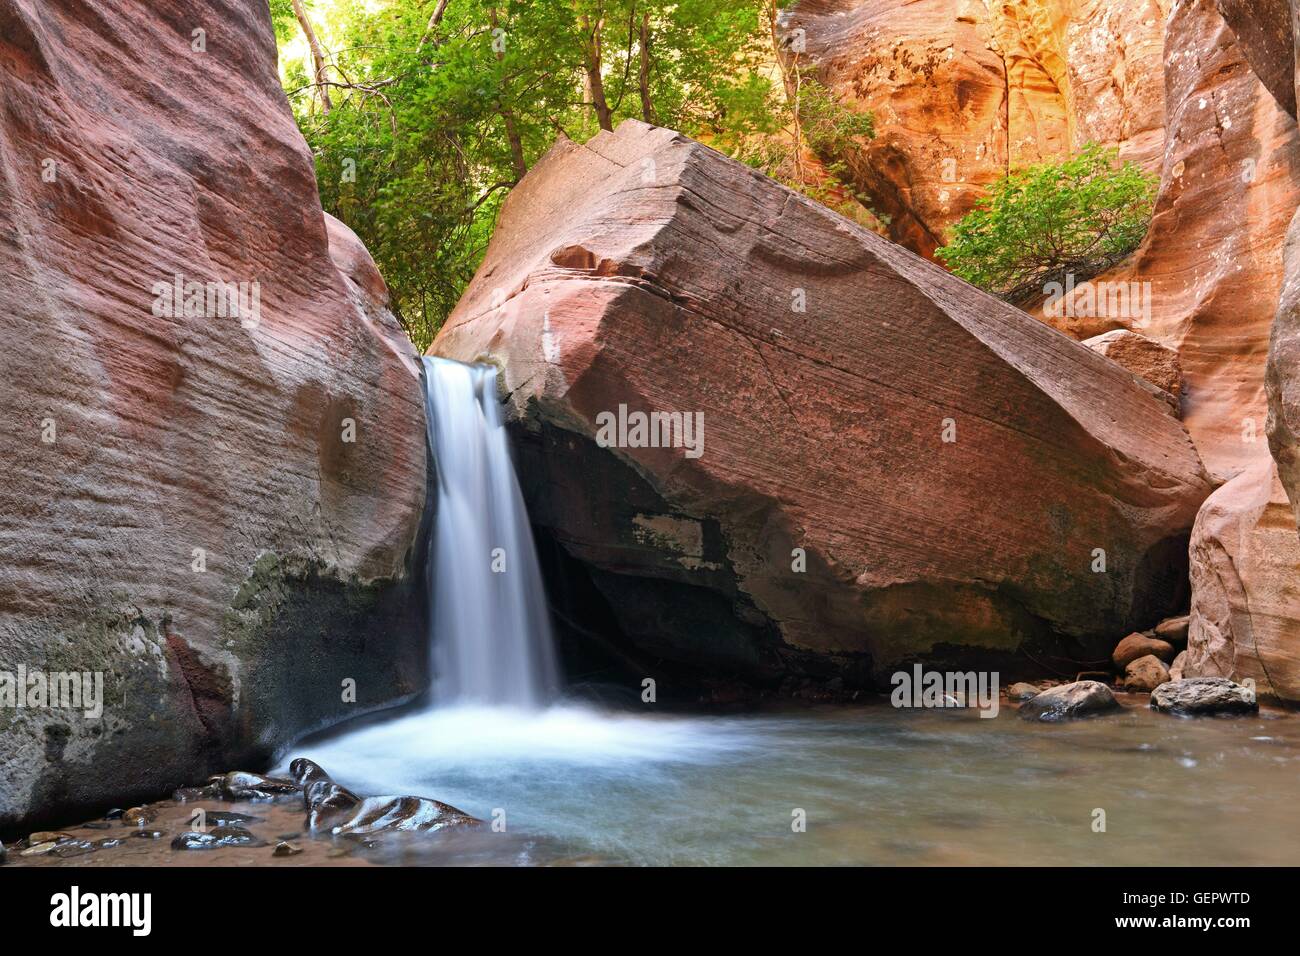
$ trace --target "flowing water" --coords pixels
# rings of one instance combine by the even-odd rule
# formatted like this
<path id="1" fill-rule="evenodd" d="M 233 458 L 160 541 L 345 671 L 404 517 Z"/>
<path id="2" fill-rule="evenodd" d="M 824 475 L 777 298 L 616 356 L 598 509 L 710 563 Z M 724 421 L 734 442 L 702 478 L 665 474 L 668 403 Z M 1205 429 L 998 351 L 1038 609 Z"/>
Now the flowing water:
<path id="1" fill-rule="evenodd" d="M 437 672 L 433 708 L 294 750 L 320 763 L 345 785 L 364 793 L 410 793 L 435 797 L 504 827 L 504 833 L 460 834 L 440 858 L 433 842 L 423 846 L 439 862 L 542 862 L 584 860 L 637 864 L 916 863 L 1208 864 L 1300 862 L 1300 804 L 1288 797 L 1300 782 L 1300 729 L 1287 714 L 1228 721 L 1186 721 L 1151 713 L 1138 698 L 1121 714 L 1064 726 L 1030 725 L 1007 707 L 993 720 L 965 711 L 899 711 L 884 704 L 713 717 L 606 711 L 566 702 L 543 707 L 556 678 L 545 600 L 495 393 L 495 370 L 427 358 L 431 431 L 440 473 L 432 578 L 437 612 L 432 639 Z M 494 574 L 487 555 L 503 548 L 508 571 Z M 1095 832 L 1096 810 L 1105 810 L 1105 832 Z"/>
<path id="2" fill-rule="evenodd" d="M 1274 712 L 1246 719 L 1178 719 L 1149 711 L 1144 697 L 1122 695 L 1125 712 L 1064 725 L 1030 724 L 1005 705 L 993 720 L 966 711 L 896 710 L 886 702 L 714 718 L 604 712 L 579 706 L 557 706 L 539 713 L 493 709 L 448 709 L 415 714 L 294 751 L 317 761 L 345 784 L 364 792 L 404 792 L 436 797 L 488 821 L 503 810 L 507 833 L 479 833 L 472 842 L 425 850 L 431 862 L 541 863 L 585 858 L 625 864 L 827 864 L 1296 865 L 1300 854 L 1300 720 Z M 791 830 L 797 808 L 806 812 L 806 833 Z M 1106 832 L 1093 832 L 1096 808 L 1106 811 Z"/>
<path id="3" fill-rule="evenodd" d="M 496 390 L 497 373 L 494 367 L 425 357 L 430 445 L 434 450 L 437 473 L 436 519 L 431 545 L 430 582 L 434 608 L 432 644 L 435 675 L 434 696 L 440 706 L 464 703 L 537 707 L 554 696 L 557 672 L 545 596 L 527 515 L 513 466 Z"/>

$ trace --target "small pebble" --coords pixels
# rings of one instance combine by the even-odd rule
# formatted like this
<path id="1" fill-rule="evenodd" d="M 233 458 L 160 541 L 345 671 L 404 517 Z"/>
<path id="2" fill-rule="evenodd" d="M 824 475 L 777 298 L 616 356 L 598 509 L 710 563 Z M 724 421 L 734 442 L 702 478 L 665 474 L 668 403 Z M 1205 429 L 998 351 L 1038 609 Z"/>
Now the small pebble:
<path id="1" fill-rule="evenodd" d="M 278 857 L 286 857 L 296 855 L 303 852 L 301 848 L 287 842 L 282 841 L 277 844 L 273 851 L 273 856 Z"/>

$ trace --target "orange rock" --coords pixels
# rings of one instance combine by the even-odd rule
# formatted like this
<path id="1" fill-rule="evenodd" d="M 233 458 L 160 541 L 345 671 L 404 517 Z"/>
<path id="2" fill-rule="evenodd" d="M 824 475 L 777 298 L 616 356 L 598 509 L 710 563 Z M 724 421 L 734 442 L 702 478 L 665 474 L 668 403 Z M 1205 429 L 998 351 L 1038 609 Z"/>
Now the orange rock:
<path id="1" fill-rule="evenodd" d="M 1120 147 L 1123 156 L 1152 167 L 1158 164 L 1163 144 L 1164 88 L 1161 60 L 1165 0 L 1015 0 L 991 5 L 970 0 L 802 0 L 783 12 L 779 21 L 788 63 L 816 76 L 847 105 L 875 113 L 878 137 L 843 157 L 857 183 L 890 218 L 890 237 L 927 257 L 943 242 L 946 228 L 971 210 L 990 184 L 1012 168 L 1045 159 L 1061 158 L 1090 141 Z"/>
<path id="2" fill-rule="evenodd" d="M 1180 407 L 1179 401 L 1182 387 L 1182 375 L 1176 351 L 1123 328 L 1084 340 L 1084 345 L 1105 356 L 1169 395 L 1176 410 Z"/>
<path id="3" fill-rule="evenodd" d="M 1286 229 L 1300 199 L 1300 162 L 1295 124 L 1253 72 L 1237 39 L 1209 0 L 1179 3 L 1170 17 L 1165 48 L 1168 140 L 1154 220 L 1145 242 L 1128 265 L 1096 278 L 1093 283 L 1139 283 L 1144 290 L 1143 308 L 1123 316 L 1053 322 L 1073 335 L 1084 336 L 1115 327 L 1129 328 L 1178 351 L 1184 379 L 1182 416 L 1210 472 L 1227 477 L 1267 455 L 1265 429 L 1264 359 L 1282 280 L 1282 250 Z"/>
<path id="4" fill-rule="evenodd" d="M 1096 661 L 1113 649 L 1106 636 L 1148 626 L 1176 609 L 1185 532 L 1209 486 L 1182 427 L 1152 390 L 1114 364 L 922 259 L 673 131 L 629 121 L 581 146 L 563 141 L 535 166 L 508 200 L 483 264 L 434 344 L 433 353 L 466 361 L 483 357 L 503 366 L 503 392 L 518 419 L 520 471 L 544 550 L 580 567 L 608 607 L 622 650 L 688 666 L 770 677 L 816 657 L 852 676 L 884 673 L 912 654 L 929 661 L 983 660 L 1027 669 L 1021 646 L 1043 659 Z M 629 412 L 700 413 L 704 424 L 702 455 L 680 447 L 600 447 L 600 426 L 621 406 Z"/>

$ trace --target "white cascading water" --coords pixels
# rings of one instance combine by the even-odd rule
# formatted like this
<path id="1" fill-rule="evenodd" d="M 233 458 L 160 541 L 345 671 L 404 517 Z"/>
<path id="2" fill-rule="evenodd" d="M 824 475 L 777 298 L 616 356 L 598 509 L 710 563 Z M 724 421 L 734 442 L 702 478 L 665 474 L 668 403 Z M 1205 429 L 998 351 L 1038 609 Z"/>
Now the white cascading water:
<path id="1" fill-rule="evenodd" d="M 497 369 L 486 365 L 470 365 L 435 357 L 425 357 L 429 439 L 435 454 L 437 501 L 430 551 L 430 589 L 433 600 L 432 632 L 435 705 L 500 705 L 537 709 L 552 700 L 557 686 L 557 669 L 546 600 L 528 517 L 514 469 L 496 390 Z"/>

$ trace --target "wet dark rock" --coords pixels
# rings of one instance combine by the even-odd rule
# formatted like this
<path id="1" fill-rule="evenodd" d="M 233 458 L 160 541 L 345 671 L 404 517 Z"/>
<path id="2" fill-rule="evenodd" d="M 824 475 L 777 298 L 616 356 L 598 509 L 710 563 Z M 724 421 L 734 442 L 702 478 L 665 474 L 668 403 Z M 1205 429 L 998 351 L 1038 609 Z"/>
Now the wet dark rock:
<path id="1" fill-rule="evenodd" d="M 256 816 L 218 808 L 214 809 L 204 808 L 202 820 L 206 827 L 218 827 L 225 826 L 240 827 L 248 829 L 250 824 L 261 822 L 264 818 Z"/>
<path id="2" fill-rule="evenodd" d="M 1156 688 L 1151 694 L 1150 707 L 1161 712 L 1179 716 L 1248 715 L 1258 712 L 1258 704 L 1254 693 L 1248 688 L 1223 677 L 1197 677 L 1168 682 Z"/>
<path id="3" fill-rule="evenodd" d="M 1119 705 L 1109 687 L 1097 681 L 1080 681 L 1054 687 L 1044 691 L 1022 704 L 1019 711 L 1020 716 L 1025 719 L 1049 722 L 1085 717 L 1119 709 Z"/>
<path id="4" fill-rule="evenodd" d="M 172 798 L 174 802 L 187 803 L 206 799 L 210 800 L 221 799 L 222 795 L 219 787 L 213 784 L 209 784 L 201 787 L 185 787 L 179 788 L 173 792 Z"/>
<path id="5" fill-rule="evenodd" d="M 94 852 L 97 848 L 96 844 L 90 841 L 74 839 L 57 844 L 53 850 L 53 855 L 62 859 L 79 857 Z"/>
<path id="6" fill-rule="evenodd" d="M 209 784 L 215 787 L 222 798 L 230 800 L 256 800 L 273 799 L 277 797 L 295 795 L 302 789 L 291 780 L 242 771 L 233 771 L 228 773 L 210 778 Z"/>
<path id="7" fill-rule="evenodd" d="M 237 846 L 247 846 L 254 847 L 266 845 L 264 841 L 251 832 L 240 827 L 229 827 L 221 826 L 205 832 L 189 831 L 174 838 L 171 845 L 173 850 L 206 850 Z"/>
<path id="8" fill-rule="evenodd" d="M 146 828 L 142 828 L 132 832 L 130 836 L 134 838 L 149 839 L 154 840 L 163 838 L 167 835 L 166 831 Z"/>
<path id="9" fill-rule="evenodd" d="M 322 817 L 320 822 L 335 834 L 365 834 L 389 831 L 435 831 L 451 827 L 481 825 L 481 821 L 451 806 L 432 799 L 408 796 L 378 796 L 365 798 L 350 816 Z"/>
<path id="10" fill-rule="evenodd" d="M 307 814 L 307 828 L 313 832 L 328 830 L 337 835 L 375 833 L 389 831 L 434 831 L 453 826 L 479 826 L 481 821 L 451 806 L 432 799 L 408 796 L 381 796 L 362 798 L 334 782 L 320 766 L 304 758 L 297 758 L 290 765 L 290 772 L 295 784 L 302 786 Z"/>
<path id="11" fill-rule="evenodd" d="M 124 811 L 120 808 L 113 808 L 106 812 L 103 819 L 108 820 L 117 820 L 122 818 Z"/>
<path id="12" fill-rule="evenodd" d="M 111 849 L 122 845 L 126 840 L 119 838 L 106 838 L 97 841 L 96 846 L 101 849 Z"/>
<path id="13" fill-rule="evenodd" d="M 296 855 L 302 853 L 302 848 L 281 840 L 274 848 L 273 853 L 273 857 L 286 857 Z"/>

